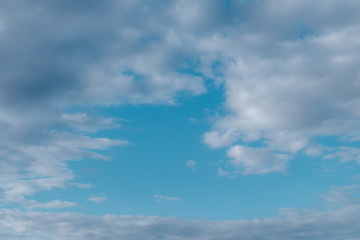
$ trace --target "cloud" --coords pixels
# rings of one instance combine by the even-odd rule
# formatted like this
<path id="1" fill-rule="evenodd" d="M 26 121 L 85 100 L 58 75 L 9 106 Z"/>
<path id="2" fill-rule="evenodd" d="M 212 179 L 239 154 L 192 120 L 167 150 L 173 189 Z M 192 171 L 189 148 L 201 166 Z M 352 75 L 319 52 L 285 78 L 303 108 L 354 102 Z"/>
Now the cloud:
<path id="1" fill-rule="evenodd" d="M 197 169 L 196 170 L 196 165 L 197 163 L 196 162 L 192 160 L 188 160 L 185 165 L 186 167 L 192 169 L 190 170 L 196 171 Z"/>
<path id="2" fill-rule="evenodd" d="M 73 178 L 73 172 L 67 167 L 67 162 L 81 160 L 85 158 L 102 159 L 107 159 L 107 157 L 94 151 L 101 150 L 116 146 L 127 144 L 127 141 L 121 140 L 115 140 L 104 138 L 93 138 L 86 136 L 60 132 L 52 131 L 46 134 L 46 143 L 39 145 L 30 143 L 20 146 L 9 146 L 0 153 L 2 159 L 1 163 L 3 167 L 3 173 L 0 179 L 2 183 L 0 188 L 4 191 L 0 194 L 2 202 L 22 202 L 25 196 L 30 196 L 40 191 L 44 191 L 56 188 L 65 188 Z"/>
<path id="3" fill-rule="evenodd" d="M 177 94 L 195 96 L 206 92 L 203 77 L 190 74 L 186 71 L 197 58 L 192 35 L 173 30 L 181 24 L 178 15 L 169 14 L 174 10 L 181 12 L 184 6 L 164 1 L 155 10 L 150 2 L 134 1 L 119 1 L 111 0 L 106 3 L 94 0 L 83 3 L 74 3 L 70 1 L 12 1 L 6 0 L 1 2 L 0 15 L 0 59 L 2 63 L 0 67 L 0 128 L 2 135 L 0 142 L 0 164 L 1 168 L 0 187 L 3 191 L 0 195 L 0 202 L 23 201 L 25 197 L 33 195 L 40 191 L 66 187 L 71 184 L 74 174 L 68 167 L 67 162 L 91 158 L 103 159 L 108 157 L 100 154 L 96 150 L 105 150 L 111 147 L 129 144 L 127 140 L 89 137 L 100 130 L 120 128 L 119 119 L 103 117 L 76 110 L 79 106 L 117 106 L 123 104 L 176 104 Z"/>
<path id="4" fill-rule="evenodd" d="M 217 172 L 218 176 L 222 177 L 226 177 L 230 179 L 235 177 L 232 175 L 227 171 L 220 167 L 219 167 Z"/>
<path id="5" fill-rule="evenodd" d="M 110 0 L 105 2 L 93 0 L 82 3 L 63 1 L 3 0 L 0 9 L 0 74 L 0 128 L 2 135 L 0 142 L 0 198 L 2 202 L 21 201 L 37 192 L 70 186 L 75 174 L 68 167 L 67 162 L 90 158 L 107 159 L 97 151 L 128 144 L 128 140 L 90 137 L 91 133 L 118 127 L 117 119 L 94 116 L 85 112 L 66 112 L 72 106 L 117 106 L 123 104 L 176 104 L 178 95 L 196 96 L 206 92 L 206 81 L 213 81 L 224 88 L 224 113 L 217 116 L 212 127 L 204 136 L 204 142 L 212 148 L 228 147 L 227 155 L 236 172 L 244 174 L 260 174 L 286 170 L 286 162 L 301 151 L 314 156 L 319 154 L 324 157 L 358 162 L 359 149 L 344 145 L 337 149 L 317 148 L 320 144 L 316 138 L 327 136 L 346 136 L 353 139 L 360 138 L 359 56 L 355 50 L 360 48 L 359 2 L 353 0 L 312 2 L 307 0 L 233 1 L 227 2 L 198 0 L 189 2 L 183 0 L 155 2 Z M 219 168 L 220 175 L 226 171 Z"/>
<path id="6" fill-rule="evenodd" d="M 15 101 L 20 104 L 26 102 L 37 104 L 46 104 L 42 100 L 46 99 L 55 104 L 92 103 L 97 104 L 117 104 L 125 102 L 144 103 L 157 102 L 171 104 L 178 91 L 182 91 L 197 95 L 205 91 L 201 78 L 181 73 L 177 70 L 184 60 L 193 58 L 192 46 L 173 31 L 174 21 L 163 21 L 171 16 L 165 14 L 172 8 L 171 4 L 163 2 L 163 15 L 153 9 L 151 3 L 136 2 L 129 4 L 124 1 L 116 1 L 112 0 L 105 4 L 95 1 L 90 4 L 75 4 L 68 1 L 61 3 L 52 3 L 44 1 L 22 1 L 15 3 L 8 1 L 4 2 L 1 14 L 6 27 L 3 34 L 7 37 L 1 41 L 2 59 L 6 59 L 10 56 L 17 56 L 11 61 L 7 61 L 0 69 L 3 74 L 1 95 L 4 101 Z M 28 39 L 22 42 L 18 39 Z M 14 71 L 15 65 L 19 71 Z"/>
<path id="7" fill-rule="evenodd" d="M 85 113 L 77 113 L 73 114 L 62 114 L 62 119 L 64 123 L 64 125 L 69 126 L 73 128 L 87 132 L 95 132 L 99 130 L 106 129 L 115 129 L 120 127 L 120 125 L 116 123 L 115 124 L 115 119 L 96 117 L 90 117 Z"/>
<path id="8" fill-rule="evenodd" d="M 263 174 L 271 172 L 282 171 L 286 170 L 286 164 L 290 156 L 283 154 L 276 154 L 266 148 L 253 148 L 245 147 L 238 145 L 233 145 L 227 152 L 227 156 L 231 159 L 231 163 L 238 168 L 243 169 L 242 172 L 244 174 Z"/>
<path id="9" fill-rule="evenodd" d="M 331 153 L 326 154 L 325 157 L 327 159 L 334 159 L 332 158 L 338 159 L 342 162 L 354 161 L 358 163 L 360 163 L 360 149 L 358 148 L 343 146 L 341 147 L 340 147 Z"/>
<path id="10" fill-rule="evenodd" d="M 360 201 L 359 192 L 360 186 L 358 185 L 350 185 L 346 186 L 332 186 L 329 192 L 325 193 L 320 196 L 327 202 L 333 205 L 337 206 L 341 206 L 353 204 L 358 204 Z"/>
<path id="11" fill-rule="evenodd" d="M 204 134 L 204 142 L 211 148 L 229 147 L 241 145 L 249 152 L 247 145 L 258 142 L 261 148 L 251 150 L 253 155 L 257 152 L 268 152 L 266 159 L 263 153 L 260 162 L 258 153 L 253 159 L 258 168 L 268 169 L 274 162 L 273 155 L 277 153 L 295 155 L 305 149 L 312 149 L 319 144 L 318 136 L 346 136 L 356 139 L 360 134 L 358 130 L 360 125 L 359 104 L 359 68 L 360 58 L 353 50 L 359 48 L 359 34 L 360 24 L 359 17 L 352 9 L 359 7 L 359 3 L 351 0 L 340 2 L 332 1 L 325 3 L 320 1 L 314 6 L 309 1 L 299 0 L 289 2 L 276 0 L 266 2 L 257 1 L 234 3 L 233 8 L 239 11 L 246 8 L 246 13 L 234 19 L 233 25 L 225 24 L 223 34 L 214 34 L 212 38 L 202 39 L 202 47 L 210 51 L 216 51 L 221 53 L 223 80 L 225 91 L 225 109 L 227 113 L 217 117 L 212 130 Z M 346 161 L 350 159 L 357 161 L 353 155 L 357 150 L 344 146 L 339 149 L 339 157 Z M 252 164 L 249 160 L 233 167 Z M 277 169 L 286 170 L 282 164 Z M 251 171 L 254 175 L 263 171 Z M 231 160 L 232 164 L 240 162 Z"/>
<path id="12" fill-rule="evenodd" d="M 81 189 L 88 189 L 92 188 L 92 185 L 88 183 L 73 183 L 73 185 Z"/>
<path id="13" fill-rule="evenodd" d="M 285 208 L 279 210 L 279 216 L 270 218 L 246 220 L 217 221 L 187 220 L 171 217 L 122 216 L 114 215 L 104 215 L 100 217 L 73 213 L 59 213 L 25 212 L 17 210 L 8 210 L 2 209 L 0 213 L 0 236 L 6 236 L 12 239 L 45 239 L 58 240 L 62 239 L 77 240 L 119 239 L 130 240 L 141 239 L 150 240 L 161 239 L 178 240 L 182 239 L 201 240 L 222 239 L 226 240 L 243 239 L 251 240 L 260 239 L 294 240 L 311 239 L 317 240 L 324 239 L 338 240 L 349 239 L 357 239 L 359 235 L 359 215 L 360 207 L 357 203 L 326 211 L 308 210 Z"/>
<path id="14" fill-rule="evenodd" d="M 77 207 L 78 205 L 79 204 L 74 202 L 64 201 L 55 200 L 50 202 L 45 203 L 41 203 L 34 201 L 27 201 L 27 203 L 26 207 L 29 208 L 48 209 L 53 209 L 66 208 Z"/>
<path id="15" fill-rule="evenodd" d="M 155 200 L 155 201 L 160 203 L 164 202 L 177 201 L 181 201 L 181 199 L 177 197 L 168 196 L 160 195 L 155 195 L 153 196 Z"/>
<path id="16" fill-rule="evenodd" d="M 101 203 L 107 200 L 107 198 L 105 197 L 91 197 L 89 198 L 88 199 L 88 200 L 94 203 L 100 204 Z"/>

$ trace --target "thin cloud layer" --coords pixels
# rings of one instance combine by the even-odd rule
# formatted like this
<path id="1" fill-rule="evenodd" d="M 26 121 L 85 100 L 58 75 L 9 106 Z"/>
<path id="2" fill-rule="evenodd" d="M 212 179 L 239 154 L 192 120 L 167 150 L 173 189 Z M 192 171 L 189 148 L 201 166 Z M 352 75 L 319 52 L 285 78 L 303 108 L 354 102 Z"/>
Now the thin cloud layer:
<path id="1" fill-rule="evenodd" d="M 182 199 L 178 197 L 169 196 L 159 195 L 155 195 L 152 197 L 156 200 L 155 201 L 160 203 L 165 202 L 177 201 L 181 201 Z"/>
<path id="2" fill-rule="evenodd" d="M 0 224 L 4 227 L 0 228 L 0 236 L 15 239 L 45 239 L 58 240 L 62 239 L 77 240 L 123 239 L 128 240 L 142 239 L 149 240 L 165 239 L 174 240 L 186 239 L 197 240 L 213 240 L 218 239 L 231 240 L 240 239 L 253 240 L 262 239 L 285 240 L 291 239 L 298 240 L 312 239 L 317 240 L 327 239 L 331 240 L 358 239 L 359 233 L 360 215 L 355 213 L 360 211 L 360 205 L 350 205 L 338 209 L 325 212 L 311 210 L 281 209 L 279 217 L 260 219 L 213 222 L 207 221 L 183 220 L 171 217 L 167 218 L 139 216 L 126 216 L 106 215 L 99 217 L 69 213 L 58 213 L 26 212 L 7 210 L 1 210 Z"/>

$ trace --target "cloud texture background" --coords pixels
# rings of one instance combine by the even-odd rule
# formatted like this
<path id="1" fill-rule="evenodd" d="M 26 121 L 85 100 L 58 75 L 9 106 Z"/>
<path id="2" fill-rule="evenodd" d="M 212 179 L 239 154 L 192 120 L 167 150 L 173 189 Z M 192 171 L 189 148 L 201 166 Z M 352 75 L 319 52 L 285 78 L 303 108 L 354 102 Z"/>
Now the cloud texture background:
<path id="1" fill-rule="evenodd" d="M 0 8 L 0 203 L 7 208 L 0 211 L 0 235 L 4 239 L 180 239 L 257 239 L 267 237 L 271 239 L 357 239 L 359 226 L 358 203 L 355 199 L 324 210 L 281 209 L 279 217 L 256 220 L 243 220 L 215 222 L 174 218 L 105 215 L 100 217 L 68 212 L 46 212 L 33 210 L 77 207 L 77 202 L 54 200 L 44 203 L 32 199 L 37 193 L 73 187 L 90 188 L 91 184 L 75 183 L 76 172 L 68 166 L 71 162 L 93 159 L 104 160 L 111 159 L 110 150 L 132 144 L 127 138 L 96 135 L 102 131 L 122 128 L 121 118 L 87 112 L 83 109 L 147 105 L 168 105 L 176 108 L 184 98 L 194 98 L 206 94 L 211 87 L 221 89 L 224 101 L 218 103 L 219 111 L 213 114 L 209 129 L 202 134 L 202 141 L 211 149 L 225 149 L 224 161 L 217 171 L 223 176 L 260 175 L 286 171 L 290 161 L 299 156 L 317 159 L 359 163 L 360 115 L 360 58 L 357 51 L 360 47 L 360 2 L 353 0 L 310 1 L 306 0 L 233 1 L 201 0 L 148 1 L 96 0 L 85 1 L 1 0 Z M 198 161 L 193 161 L 185 166 L 200 172 Z M 335 138 L 336 144 L 329 145 L 325 138 Z M 161 200 L 167 202 L 165 195 L 156 195 Z M 18 203 L 19 209 L 13 209 L 9 205 Z"/>

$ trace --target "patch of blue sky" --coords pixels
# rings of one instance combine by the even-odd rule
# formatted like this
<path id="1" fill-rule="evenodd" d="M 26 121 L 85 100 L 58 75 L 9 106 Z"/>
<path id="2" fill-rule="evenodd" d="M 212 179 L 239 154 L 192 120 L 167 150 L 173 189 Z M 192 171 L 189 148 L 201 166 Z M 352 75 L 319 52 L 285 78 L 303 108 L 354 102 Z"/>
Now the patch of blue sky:
<path id="1" fill-rule="evenodd" d="M 300 40 L 304 40 L 306 37 L 310 36 L 314 36 L 315 32 L 314 28 L 308 25 L 302 21 L 300 20 L 296 20 L 294 24 L 295 29 L 297 36 Z"/>
<path id="2" fill-rule="evenodd" d="M 336 135 L 329 135 L 327 136 L 318 136 L 313 138 L 313 141 L 322 144 L 322 145 L 334 148 L 337 148 L 341 146 L 354 147 L 360 148 L 360 139 L 353 138 L 352 136 Z"/>
<path id="3" fill-rule="evenodd" d="M 204 95 L 194 98 L 184 98 L 175 106 L 148 106 L 150 105 L 106 107 L 97 108 L 97 114 L 122 119 L 122 128 L 103 130 L 90 134 L 91 137 L 104 137 L 112 139 L 127 139 L 131 145 L 113 147 L 106 151 L 106 155 L 111 156 L 110 161 L 98 160 L 89 160 L 69 162 L 70 167 L 78 174 L 73 182 L 91 183 L 93 188 L 79 190 L 75 188 L 65 190 L 59 189 L 37 194 L 36 199 L 47 201 L 58 195 L 69 201 L 79 202 L 80 206 L 70 210 L 99 215 L 106 213 L 115 214 L 174 216 L 185 218 L 204 218 L 216 220 L 233 219 L 247 219 L 277 216 L 277 209 L 285 207 L 310 208 L 322 204 L 318 194 L 328 191 L 331 185 L 345 185 L 354 183 L 354 179 L 349 178 L 349 174 L 356 174 L 359 165 L 351 163 L 341 164 L 337 160 L 331 159 L 312 158 L 305 155 L 299 154 L 289 161 L 287 171 L 282 173 L 272 173 L 265 175 L 252 175 L 242 176 L 238 174 L 236 178 L 218 177 L 218 167 L 235 171 L 226 158 L 226 149 L 210 150 L 202 141 L 203 133 L 210 129 L 209 117 L 219 110 L 219 102 L 224 101 L 222 89 L 212 88 Z M 182 200 L 159 203 L 154 200 L 153 195 L 176 196 Z M 107 200 L 98 204 L 88 201 L 88 197 L 106 196 Z M 197 162 L 195 172 L 185 166 L 188 159 Z M 248 147 L 261 147 L 265 143 L 259 141 L 248 143 Z M 87 112 L 86 108 L 74 108 L 78 112 Z M 330 143 L 335 139 L 329 138 L 320 141 Z"/>
<path id="4" fill-rule="evenodd" d="M 134 81 L 138 82 L 144 78 L 144 76 L 143 75 L 136 72 L 132 70 L 127 70 L 122 73 L 125 75 L 131 77 Z"/>
<path id="5" fill-rule="evenodd" d="M 32 198 L 42 203 L 57 199 L 79 203 L 79 207 L 68 208 L 72 211 L 98 215 L 106 214 L 118 214 L 176 216 L 184 218 L 205 218 L 215 220 L 263 218 L 277 215 L 277 209 L 285 207 L 310 208 L 322 205 L 320 194 L 326 192 L 334 185 L 349 185 L 357 182 L 353 177 L 360 169 L 357 163 L 351 162 L 341 164 L 337 159 L 324 159 L 320 156 L 315 158 L 299 153 L 289 162 L 287 172 L 262 175 L 252 175 L 242 176 L 238 174 L 236 178 L 219 177 L 217 173 L 219 166 L 230 172 L 235 170 L 226 160 L 226 149 L 210 150 L 202 141 L 203 133 L 210 129 L 210 119 L 217 111 L 223 111 L 220 103 L 224 101 L 222 88 L 212 87 L 204 95 L 194 98 L 181 98 L 176 106 L 161 105 L 155 106 L 151 105 L 98 107 L 74 106 L 66 108 L 67 113 L 85 112 L 89 114 L 120 119 L 122 126 L 118 129 L 109 129 L 87 134 L 92 137 L 104 137 L 112 139 L 127 139 L 131 145 L 113 147 L 105 151 L 96 151 L 111 157 L 108 161 L 87 159 L 68 163 L 76 174 L 74 183 L 91 183 L 92 189 L 79 189 L 75 187 L 67 189 L 57 189 L 38 193 Z M 335 147 L 339 145 L 339 136 L 317 137 L 316 142 Z M 182 200 L 159 203 L 154 200 L 153 195 L 175 196 Z M 247 143 L 239 141 L 235 143 L 251 147 L 264 147 L 264 140 Z M 89 201 L 89 197 L 106 197 L 106 201 L 98 204 Z M 188 159 L 197 162 L 195 172 L 185 166 Z M 358 142 L 350 142 L 351 146 L 358 146 Z M 197 74 L 189 70 L 189 74 Z M 61 211 L 61 209 L 56 209 L 51 211 Z"/>

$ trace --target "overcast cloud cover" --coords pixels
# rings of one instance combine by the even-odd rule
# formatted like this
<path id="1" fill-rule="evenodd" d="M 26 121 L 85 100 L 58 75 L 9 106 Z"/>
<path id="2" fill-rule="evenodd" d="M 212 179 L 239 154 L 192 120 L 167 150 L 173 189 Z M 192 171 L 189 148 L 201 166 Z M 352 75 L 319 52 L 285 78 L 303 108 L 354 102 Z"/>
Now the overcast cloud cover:
<path id="1" fill-rule="evenodd" d="M 38 193 L 60 188 L 91 188 L 91 183 L 78 184 L 74 180 L 76 173 L 68 166 L 69 162 L 86 159 L 105 160 L 112 159 L 107 150 L 120 146 L 125 148 L 133 143 L 127 139 L 95 136 L 98 131 L 121 128 L 121 119 L 68 109 L 137 105 L 168 105 L 176 108 L 182 97 L 194 98 L 206 94 L 210 85 L 223 90 L 224 102 L 219 102 L 219 112 L 213 114 L 210 128 L 203 135 L 201 140 L 212 151 L 223 148 L 226 152 L 224 166 L 219 166 L 219 175 L 261 175 L 277 172 L 286 172 L 289 161 L 301 154 L 310 158 L 360 163 L 360 149 L 353 144 L 360 140 L 360 56 L 357 51 L 360 47 L 360 2 L 355 0 L 332 0 L 316 1 L 304 0 L 232 1 L 202 0 L 150 1 L 132 0 L 86 1 L 0 0 L 0 202 L 4 208 L 0 213 L 0 239 L 169 239 L 192 239 L 196 240 L 229 239 L 359 239 L 359 204 L 356 197 L 335 198 L 348 200 L 321 210 L 281 209 L 278 217 L 257 220 L 209 221 L 159 217 L 106 215 L 98 217 L 70 212 L 42 212 L 41 209 L 73 208 L 79 206 L 77 202 L 54 200 L 43 204 L 31 198 Z M 152 196 L 160 202 L 182 202 L 182 197 L 170 197 L 158 194 Z M 183 160 L 194 175 L 200 171 L 197 161 Z M 332 198 L 345 194 L 343 189 L 331 189 Z M 336 147 L 318 139 L 336 137 Z M 88 197 L 89 201 L 103 203 L 107 197 Z M 14 203 L 18 204 L 18 209 L 9 208 Z"/>

